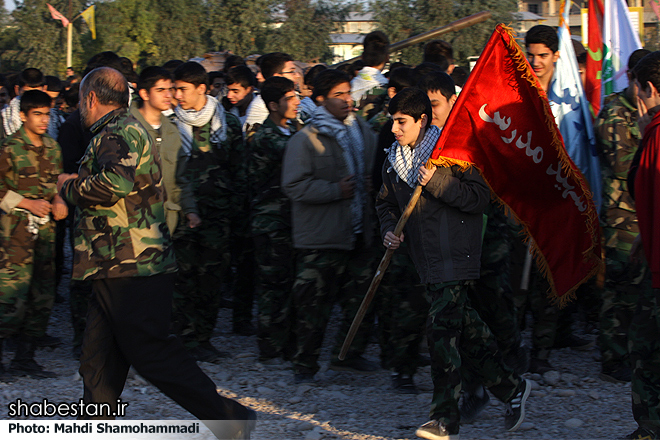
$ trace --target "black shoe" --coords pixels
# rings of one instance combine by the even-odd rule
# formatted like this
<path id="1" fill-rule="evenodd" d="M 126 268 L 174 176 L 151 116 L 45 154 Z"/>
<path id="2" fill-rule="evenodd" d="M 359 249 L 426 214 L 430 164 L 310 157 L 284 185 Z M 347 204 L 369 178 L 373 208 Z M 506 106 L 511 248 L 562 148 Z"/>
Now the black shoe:
<path id="1" fill-rule="evenodd" d="M 610 371 L 604 370 L 598 376 L 603 380 L 608 382 L 621 384 L 630 382 L 631 378 L 632 372 L 630 368 L 626 366 L 623 366 L 618 369 Z"/>
<path id="2" fill-rule="evenodd" d="M 297 384 L 312 384 L 316 383 L 313 373 L 294 373 L 294 383 Z"/>
<path id="3" fill-rule="evenodd" d="M 14 360 L 11 362 L 9 372 L 15 376 L 28 376 L 37 379 L 53 378 L 58 377 L 56 373 L 46 370 L 41 366 L 33 359 L 29 359 L 18 362 Z"/>
<path id="4" fill-rule="evenodd" d="M 419 392 L 415 385 L 411 375 L 404 374 L 400 373 L 392 373 L 392 384 L 394 391 L 400 394 L 418 394 Z"/>
<path id="5" fill-rule="evenodd" d="M 376 363 L 368 360 L 361 356 L 358 356 L 353 358 L 342 360 L 334 359 L 336 360 L 331 361 L 331 365 L 330 368 L 334 370 L 345 371 L 350 371 L 364 373 L 372 373 L 380 370 L 380 366 Z"/>
<path id="6" fill-rule="evenodd" d="M 551 365 L 547 359 L 532 358 L 530 362 L 529 372 L 533 373 L 542 374 L 546 373 L 546 372 L 555 370 L 555 368 Z"/>
<path id="7" fill-rule="evenodd" d="M 200 345 L 192 348 L 188 348 L 189 354 L 198 362 L 219 363 L 221 358 L 221 357 L 212 351 L 206 349 Z"/>
<path id="8" fill-rule="evenodd" d="M 252 323 L 248 321 L 248 322 L 235 323 L 233 326 L 233 333 L 243 336 L 251 336 L 256 335 L 256 329 Z"/>
<path id="9" fill-rule="evenodd" d="M 517 374 L 521 375 L 529 371 L 531 359 L 530 352 L 529 348 L 522 344 L 520 345 L 503 356 L 505 364 L 515 371 Z"/>
<path id="10" fill-rule="evenodd" d="M 528 379 L 523 379 L 518 391 L 512 400 L 506 404 L 505 419 L 505 428 L 510 432 L 516 431 L 519 428 L 523 421 L 525 416 L 525 403 L 531 391 L 531 383 Z"/>
<path id="11" fill-rule="evenodd" d="M 419 427 L 416 431 L 416 436 L 429 440 L 459 440 L 459 434 L 450 434 L 446 426 L 437 420 L 430 420 Z"/>
<path id="12" fill-rule="evenodd" d="M 650 430 L 640 427 L 632 433 L 619 440 L 656 440 L 659 438 L 658 434 Z"/>
<path id="13" fill-rule="evenodd" d="M 486 389 L 480 384 L 481 393 L 473 392 L 475 393 L 464 391 L 461 404 L 459 409 L 462 423 L 470 423 L 476 419 L 479 415 L 487 406 L 490 401 L 489 395 Z M 477 395 L 481 394 L 481 396 Z"/>
<path id="14" fill-rule="evenodd" d="M 36 347 L 39 348 L 47 348 L 45 347 L 53 348 L 58 346 L 62 344 L 61 338 L 48 335 L 49 334 L 45 334 L 41 337 L 35 338 Z"/>
<path id="15" fill-rule="evenodd" d="M 595 341 L 591 341 L 572 334 L 569 335 L 555 341 L 553 348 L 570 348 L 574 350 L 583 351 L 589 350 L 595 346 Z"/>

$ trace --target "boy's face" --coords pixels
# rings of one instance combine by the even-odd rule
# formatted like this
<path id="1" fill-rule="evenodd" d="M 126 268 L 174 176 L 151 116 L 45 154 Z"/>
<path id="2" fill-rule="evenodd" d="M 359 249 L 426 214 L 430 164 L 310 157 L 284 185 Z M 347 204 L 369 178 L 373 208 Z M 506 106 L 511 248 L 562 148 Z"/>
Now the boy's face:
<path id="1" fill-rule="evenodd" d="M 333 116 L 342 121 L 345 120 L 353 109 L 353 101 L 350 94 L 351 88 L 350 83 L 346 83 L 338 84 L 330 90 L 326 96 L 319 96 L 316 100 L 320 100 L 322 104 Z"/>
<path id="2" fill-rule="evenodd" d="M 200 84 L 197 88 L 194 84 L 178 80 L 175 83 L 175 97 L 183 110 L 197 109 L 198 111 L 205 104 L 206 100 L 205 94 L 206 92 L 206 84 Z"/>
<path id="3" fill-rule="evenodd" d="M 225 89 L 225 84 L 224 79 L 220 77 L 216 77 L 211 84 L 209 94 L 214 97 L 217 97 L 222 91 L 224 87 Z"/>
<path id="4" fill-rule="evenodd" d="M 427 118 L 426 115 L 422 115 L 416 122 L 412 116 L 398 112 L 393 115 L 393 125 L 391 130 L 399 144 L 403 146 L 407 145 L 412 147 L 415 146 L 423 127 L 425 126 Z"/>
<path id="5" fill-rule="evenodd" d="M 43 135 L 47 131 L 50 112 L 50 107 L 41 107 L 39 108 L 31 109 L 25 114 L 24 112 L 20 112 L 20 117 L 23 123 L 23 125 L 26 131 L 39 135 Z"/>
<path id="6" fill-rule="evenodd" d="M 539 79 L 540 80 L 551 79 L 554 72 L 554 63 L 559 59 L 559 51 L 554 52 L 544 44 L 536 43 L 527 45 L 527 58 L 534 71 Z"/>
<path id="7" fill-rule="evenodd" d="M 144 89 L 139 90 L 139 94 L 145 103 L 155 109 L 162 112 L 171 108 L 172 92 L 173 85 L 171 80 L 167 79 L 162 79 L 157 81 L 153 87 L 148 90 Z"/>
<path id="8" fill-rule="evenodd" d="M 253 89 L 251 86 L 245 87 L 238 83 L 237 83 L 227 85 L 227 94 L 226 96 L 229 102 L 233 105 L 235 105 L 242 101 L 248 94 L 252 93 Z"/>
<path id="9" fill-rule="evenodd" d="M 439 128 L 443 128 L 451 110 L 457 98 L 455 94 L 448 99 L 439 91 L 428 91 L 427 94 L 431 102 L 433 118 L 431 123 Z"/>
<path id="10" fill-rule="evenodd" d="M 279 100 L 277 104 L 271 103 L 272 104 L 271 108 L 276 112 L 279 117 L 289 119 L 295 119 L 297 116 L 297 110 L 300 103 L 300 100 L 293 89 L 292 91 L 288 92 Z"/>

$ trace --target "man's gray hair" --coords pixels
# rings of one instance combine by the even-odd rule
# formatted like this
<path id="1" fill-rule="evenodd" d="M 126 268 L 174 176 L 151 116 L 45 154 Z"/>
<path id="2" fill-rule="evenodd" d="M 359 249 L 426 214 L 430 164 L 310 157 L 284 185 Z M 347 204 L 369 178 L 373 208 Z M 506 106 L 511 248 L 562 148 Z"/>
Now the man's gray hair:
<path id="1" fill-rule="evenodd" d="M 81 97 L 87 96 L 90 92 L 94 92 L 100 104 L 105 105 L 116 105 L 123 108 L 127 108 L 129 104 L 129 90 L 127 81 L 119 71 L 109 67 L 99 67 L 88 73 L 83 79 L 80 86 L 80 93 Z"/>

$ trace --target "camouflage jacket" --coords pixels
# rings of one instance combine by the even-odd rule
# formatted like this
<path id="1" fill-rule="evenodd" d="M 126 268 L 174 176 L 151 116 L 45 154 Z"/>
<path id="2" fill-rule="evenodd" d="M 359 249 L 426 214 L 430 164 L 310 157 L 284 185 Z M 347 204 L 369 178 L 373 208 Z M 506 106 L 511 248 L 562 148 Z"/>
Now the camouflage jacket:
<path id="1" fill-rule="evenodd" d="M 193 141 L 190 156 L 184 156 L 185 166 L 178 166 L 177 182 L 181 188 L 180 204 L 184 214 L 195 213 L 202 219 L 202 230 L 214 226 L 209 219 L 218 215 L 230 218 L 235 224 L 238 219 L 247 228 L 246 216 L 247 200 L 247 156 L 240 119 L 226 111 L 227 136 L 225 141 L 217 144 L 210 142 L 210 123 L 200 127 L 193 127 Z M 200 232 L 201 228 L 197 230 L 188 232 Z"/>
<path id="2" fill-rule="evenodd" d="M 42 135 L 43 146 L 39 147 L 32 146 L 23 126 L 18 131 L 4 140 L 0 154 L 0 209 L 6 213 L 10 213 L 24 198 L 52 200 L 56 193 L 56 184 L 58 176 L 62 171 L 62 162 L 60 148 L 56 141 L 47 135 Z"/>
<path id="3" fill-rule="evenodd" d="M 615 235 L 609 234 L 605 231 L 606 236 L 614 239 L 618 236 L 633 234 L 637 235 L 639 231 L 635 211 L 634 202 L 628 190 L 626 179 L 629 168 L 639 144 L 641 136 L 637 123 L 637 108 L 625 98 L 625 91 L 609 95 L 606 99 L 603 107 L 595 123 L 595 128 L 603 178 L 603 205 L 605 209 L 601 215 L 601 223 L 605 229 L 615 229 Z"/>
<path id="4" fill-rule="evenodd" d="M 248 163 L 248 173 L 250 181 L 250 214 L 252 230 L 252 234 L 256 235 L 272 231 L 291 227 L 291 209 L 290 200 L 281 192 L 281 177 L 282 163 L 287 142 L 294 132 L 292 129 L 290 135 L 283 133 L 280 129 L 269 117 L 255 132 L 249 143 L 250 157 Z"/>
<path id="5" fill-rule="evenodd" d="M 176 265 L 168 229 L 165 220 L 164 204 L 166 197 L 162 181 L 160 157 L 147 132 L 128 110 L 123 108 L 110 112 L 97 121 L 90 129 L 94 136 L 81 162 L 78 178 L 67 181 L 61 190 L 62 197 L 77 207 L 75 225 L 75 249 L 73 267 L 73 279 L 94 279 L 145 276 L 176 271 Z"/>

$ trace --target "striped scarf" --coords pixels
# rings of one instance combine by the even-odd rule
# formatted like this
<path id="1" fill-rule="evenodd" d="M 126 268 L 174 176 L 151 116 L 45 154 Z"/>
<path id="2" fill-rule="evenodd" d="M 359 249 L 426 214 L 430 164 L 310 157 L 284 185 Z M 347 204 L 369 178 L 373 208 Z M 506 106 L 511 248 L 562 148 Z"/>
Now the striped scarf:
<path id="1" fill-rule="evenodd" d="M 413 149 L 407 145 L 403 146 L 399 145 L 398 141 L 394 142 L 388 152 L 388 160 L 392 166 L 388 169 L 388 173 L 393 169 L 402 180 L 404 181 L 412 188 L 416 187 L 418 180 L 419 168 L 427 162 L 431 155 L 435 147 L 442 130 L 432 124 L 427 130 L 422 142 Z"/>

